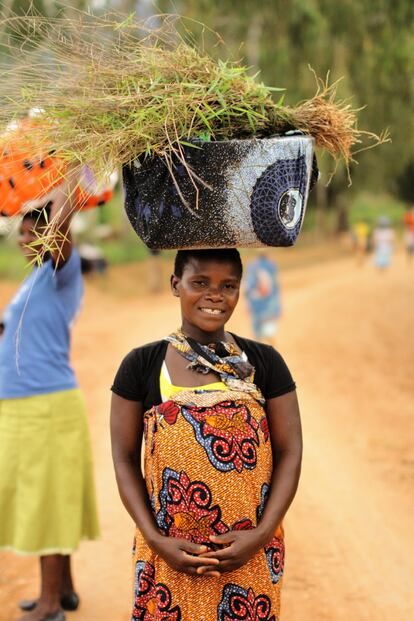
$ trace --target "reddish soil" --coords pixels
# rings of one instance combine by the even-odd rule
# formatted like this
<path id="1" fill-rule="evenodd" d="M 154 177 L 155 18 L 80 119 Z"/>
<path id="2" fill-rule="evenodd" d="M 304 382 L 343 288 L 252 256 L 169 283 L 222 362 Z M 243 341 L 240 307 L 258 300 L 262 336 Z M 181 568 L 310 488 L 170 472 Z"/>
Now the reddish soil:
<path id="1" fill-rule="evenodd" d="M 282 613 L 282 621 L 381 621 L 414 619 L 414 531 L 412 524 L 414 506 L 413 403 L 414 336 L 413 323 L 414 295 L 414 265 L 408 266 L 403 256 L 397 256 L 391 269 L 385 274 L 377 273 L 370 263 L 358 267 L 353 259 L 316 253 L 310 250 L 294 255 L 295 263 L 283 260 L 282 278 L 284 309 L 277 345 L 287 361 L 298 384 L 305 438 L 304 466 L 299 492 L 286 519 L 287 558 Z M 80 611 L 66 615 L 74 621 L 128 621 L 131 586 L 130 554 L 133 526 L 118 497 L 111 464 L 108 432 L 109 386 L 122 356 L 135 345 L 159 338 L 178 325 L 179 309 L 168 293 L 150 297 L 142 293 L 146 267 L 142 264 L 112 270 L 107 279 L 89 281 L 83 312 L 76 325 L 74 339 L 74 363 L 87 398 L 94 449 L 98 494 L 103 535 L 101 542 L 84 542 L 74 557 L 76 580 L 82 599 Z M 38 578 L 36 559 L 0 553 L 0 620 L 9 621 L 18 616 L 17 599 L 37 594 Z M 236 332 L 249 336 L 250 328 L 243 300 L 230 327 Z M 14 289 L 9 283 L 0 284 L 0 308 Z"/>

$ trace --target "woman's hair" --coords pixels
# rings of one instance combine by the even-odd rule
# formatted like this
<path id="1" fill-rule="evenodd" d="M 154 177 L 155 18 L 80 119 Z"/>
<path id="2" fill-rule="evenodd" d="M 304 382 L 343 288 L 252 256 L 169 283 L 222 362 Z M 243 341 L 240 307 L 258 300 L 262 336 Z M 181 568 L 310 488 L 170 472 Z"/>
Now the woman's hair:
<path id="1" fill-rule="evenodd" d="M 233 264 L 237 271 L 240 278 L 242 278 L 243 268 L 240 255 L 237 249 L 207 249 L 199 250 L 195 249 L 193 250 L 179 250 L 176 255 L 174 269 L 174 275 L 180 278 L 182 277 L 185 267 L 192 258 L 199 261 L 214 261 Z"/>
<path id="2" fill-rule="evenodd" d="M 50 201 L 42 207 L 37 208 L 27 212 L 23 216 L 22 221 L 32 220 L 36 228 L 40 227 L 44 228 L 48 225 L 52 206 L 52 201 Z"/>

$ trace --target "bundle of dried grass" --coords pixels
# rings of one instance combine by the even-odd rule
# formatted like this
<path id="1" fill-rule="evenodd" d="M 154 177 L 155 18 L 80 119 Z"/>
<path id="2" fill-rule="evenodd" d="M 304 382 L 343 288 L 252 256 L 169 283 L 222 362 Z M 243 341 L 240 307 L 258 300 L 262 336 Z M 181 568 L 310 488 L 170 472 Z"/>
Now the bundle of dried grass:
<path id="1" fill-rule="evenodd" d="M 146 22 L 136 23 L 132 18 L 122 21 L 111 13 L 101 17 L 72 12 L 72 17 L 48 18 L 32 13 L 21 17 L 14 15 L 0 21 L 5 47 L 8 52 L 7 61 L 1 68 L 0 125 L 5 126 L 13 119 L 25 116 L 31 107 L 42 111 L 31 137 L 33 144 L 52 146 L 58 156 L 70 162 L 93 164 L 95 173 L 98 177 L 142 154 L 163 156 L 170 165 L 172 153 L 184 160 L 182 147 L 192 139 L 217 140 L 250 137 L 264 137 L 295 128 L 314 137 L 317 145 L 327 150 L 337 161 L 342 157 L 347 167 L 352 158 L 352 148 L 367 137 L 372 147 L 387 139 L 357 129 L 357 111 L 350 104 L 336 100 L 336 85 L 321 84 L 315 97 L 294 107 L 283 106 L 283 98 L 275 103 L 271 93 L 285 89 L 267 87 L 248 75 L 247 68 L 236 63 L 218 61 L 193 46 L 181 18 L 174 16 L 159 16 L 160 29 L 153 30 Z"/>
<path id="2" fill-rule="evenodd" d="M 362 108 L 353 108 L 349 101 L 337 99 L 337 88 L 339 81 L 329 85 L 329 74 L 324 82 L 315 75 L 317 89 L 316 94 L 310 99 L 302 102 L 293 107 L 285 107 L 282 112 L 285 116 L 280 126 L 283 131 L 285 121 L 296 129 L 315 138 L 316 146 L 326 151 L 333 156 L 336 164 L 332 176 L 335 172 L 338 164 L 341 159 L 345 164 L 350 182 L 349 164 L 356 161 L 354 156 L 360 152 L 391 140 L 386 129 L 380 136 L 365 130 L 359 130 L 357 126 L 357 114 Z M 274 120 L 276 126 L 279 122 L 277 113 Z M 364 142 L 369 143 L 364 146 Z"/>

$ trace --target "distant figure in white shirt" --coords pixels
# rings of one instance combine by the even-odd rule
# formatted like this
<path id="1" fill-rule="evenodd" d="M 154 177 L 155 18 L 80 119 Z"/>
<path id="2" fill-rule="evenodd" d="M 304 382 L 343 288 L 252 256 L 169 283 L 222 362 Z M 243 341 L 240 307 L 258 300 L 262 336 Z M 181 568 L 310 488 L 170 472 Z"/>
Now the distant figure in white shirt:
<path id="1" fill-rule="evenodd" d="M 377 268 L 382 271 L 390 266 L 394 247 L 395 238 L 395 234 L 387 216 L 381 216 L 378 220 L 378 224 L 374 231 L 373 239 L 374 243 L 374 263 Z"/>

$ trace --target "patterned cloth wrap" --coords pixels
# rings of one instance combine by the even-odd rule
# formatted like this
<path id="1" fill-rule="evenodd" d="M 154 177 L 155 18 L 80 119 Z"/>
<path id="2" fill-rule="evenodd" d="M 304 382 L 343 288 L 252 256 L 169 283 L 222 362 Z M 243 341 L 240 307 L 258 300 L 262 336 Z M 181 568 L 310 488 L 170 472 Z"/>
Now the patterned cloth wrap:
<path id="1" fill-rule="evenodd" d="M 184 390 L 174 395 L 174 399 L 153 407 L 144 414 L 145 456 L 145 478 L 151 506 L 158 527 L 166 536 L 184 539 L 213 548 L 208 536 L 222 534 L 232 530 L 247 530 L 255 528 L 262 515 L 268 498 L 272 471 L 272 452 L 265 410 L 258 399 L 261 395 L 257 387 L 255 396 L 249 382 L 242 381 L 238 389 L 232 389 L 228 382 L 225 390 Z M 192 576 L 175 571 L 149 547 L 140 532 L 136 531 L 133 554 L 135 575 L 132 621 L 231 621 L 279 621 L 280 593 L 284 564 L 283 528 L 280 524 L 271 541 L 254 555 L 245 566 L 216 578 Z M 174 335 L 171 341 L 177 347 L 181 339 Z M 249 390 L 241 390 L 244 383 Z M 226 371 L 220 370 L 221 379 Z"/>
<path id="2" fill-rule="evenodd" d="M 299 235 L 305 213 L 308 195 L 318 177 L 313 138 L 301 134 L 268 138 L 204 142 L 194 141 L 196 147 L 182 146 L 186 166 L 174 156 L 170 168 L 162 158 L 139 157 L 123 169 L 126 212 L 133 228 L 150 249 L 164 249 L 232 247 L 292 246 Z"/>
<path id="3" fill-rule="evenodd" d="M 222 382 L 231 390 L 237 390 L 249 393 L 253 396 L 261 403 L 265 401 L 261 392 L 253 382 L 254 376 L 254 368 L 240 353 L 236 346 L 229 342 L 221 342 L 207 346 L 196 343 L 187 338 L 180 329 L 174 333 L 166 337 L 166 340 L 171 343 L 178 352 L 190 362 L 187 368 L 206 373 L 212 371 L 219 375 Z M 221 349 L 222 355 L 217 354 Z M 197 347 L 196 351 L 193 347 Z"/>

